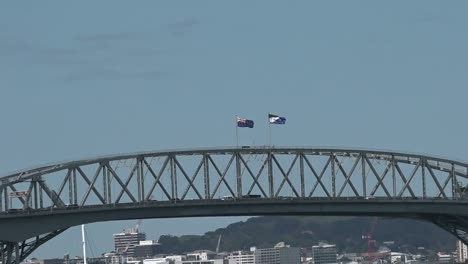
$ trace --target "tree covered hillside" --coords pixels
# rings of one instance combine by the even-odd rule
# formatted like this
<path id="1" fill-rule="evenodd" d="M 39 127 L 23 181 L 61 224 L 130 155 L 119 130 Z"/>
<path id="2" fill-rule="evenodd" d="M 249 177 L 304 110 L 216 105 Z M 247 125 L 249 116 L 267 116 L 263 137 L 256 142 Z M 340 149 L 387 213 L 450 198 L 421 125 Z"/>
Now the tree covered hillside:
<path id="1" fill-rule="evenodd" d="M 256 246 L 260 248 L 273 247 L 277 242 L 282 241 L 292 246 L 303 247 L 310 247 L 322 240 L 336 245 L 340 251 L 353 252 L 367 252 L 367 240 L 361 237 L 370 233 L 372 225 L 376 225 L 372 236 L 376 241 L 376 247 L 380 246 L 383 241 L 394 241 L 399 251 L 412 250 L 418 247 L 422 247 L 436 251 L 450 251 L 454 249 L 456 240 L 453 236 L 436 226 L 427 222 L 405 219 L 361 217 L 323 217 L 289 216 L 271 216 L 267 217 L 253 217 L 244 222 L 238 222 L 200 236 L 196 235 L 186 235 L 178 237 L 164 234 L 160 239 L 162 253 L 182 253 L 200 249 L 215 250 L 220 234 L 222 238 L 220 251 L 247 250 L 252 246 Z"/>

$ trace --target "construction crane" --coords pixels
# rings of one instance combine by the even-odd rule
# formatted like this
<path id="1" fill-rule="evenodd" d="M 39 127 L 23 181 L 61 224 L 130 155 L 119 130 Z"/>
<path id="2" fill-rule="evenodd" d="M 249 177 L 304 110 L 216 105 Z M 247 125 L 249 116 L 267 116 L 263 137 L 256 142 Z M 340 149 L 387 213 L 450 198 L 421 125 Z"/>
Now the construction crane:
<path id="1" fill-rule="evenodd" d="M 139 228 L 143 220 L 144 219 L 139 219 L 137 222 L 136 226 L 135 227 L 135 232 L 138 233 L 139 232 Z"/>
<path id="2" fill-rule="evenodd" d="M 369 259 L 369 260 L 373 260 L 373 257 L 371 257 L 372 249 L 372 241 L 374 231 L 377 224 L 378 217 L 375 217 L 372 222 L 370 230 L 366 235 L 362 235 L 362 239 L 367 239 L 367 255 Z"/>
<path id="3" fill-rule="evenodd" d="M 369 231 L 366 235 L 362 235 L 362 239 L 367 239 L 367 255 L 370 261 L 371 261 L 375 258 L 373 257 L 371 257 L 372 249 L 372 242 L 376 243 L 374 242 L 376 241 L 372 239 L 375 228 L 377 224 L 378 218 L 376 217 L 374 217 L 372 223 L 371 222 L 371 227 Z M 366 176 L 366 178 L 370 171 L 370 166 L 365 173 Z M 380 164 L 380 161 L 377 160 L 377 163 Z M 374 161 L 373 159 L 372 164 Z"/>
<path id="4" fill-rule="evenodd" d="M 221 233 L 218 239 L 216 250 L 216 254 L 220 253 L 219 252 L 220 246 L 222 236 Z"/>

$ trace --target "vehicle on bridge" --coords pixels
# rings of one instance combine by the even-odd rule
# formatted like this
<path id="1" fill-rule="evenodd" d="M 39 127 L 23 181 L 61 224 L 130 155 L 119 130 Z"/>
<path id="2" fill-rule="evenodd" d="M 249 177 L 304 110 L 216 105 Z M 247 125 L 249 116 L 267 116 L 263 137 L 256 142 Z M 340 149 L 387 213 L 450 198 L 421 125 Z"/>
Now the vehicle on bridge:
<path id="1" fill-rule="evenodd" d="M 261 198 L 261 195 L 257 194 L 249 194 L 245 195 L 242 195 L 242 198 Z"/>

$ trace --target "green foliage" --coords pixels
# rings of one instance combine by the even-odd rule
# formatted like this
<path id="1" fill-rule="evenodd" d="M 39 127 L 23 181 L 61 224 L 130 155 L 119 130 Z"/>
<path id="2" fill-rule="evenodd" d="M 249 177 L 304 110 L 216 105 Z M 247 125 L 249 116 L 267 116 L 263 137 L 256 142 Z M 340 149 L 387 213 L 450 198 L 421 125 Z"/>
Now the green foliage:
<path id="1" fill-rule="evenodd" d="M 261 248 L 273 247 L 278 242 L 283 241 L 291 246 L 304 247 L 310 247 L 321 241 L 326 241 L 337 245 L 338 249 L 343 252 L 367 252 L 367 241 L 361 237 L 368 234 L 374 221 L 372 217 L 320 217 L 298 216 L 277 216 L 273 217 L 253 217 L 244 222 L 239 222 L 231 224 L 227 227 L 208 232 L 201 236 L 189 235 L 179 237 L 166 235 L 160 237 L 161 249 L 162 253 L 171 253 L 178 254 L 192 251 L 198 249 L 206 249 L 214 251 L 217 244 L 219 235 L 222 234 L 220 251 L 248 250 L 252 245 Z M 384 241 L 395 241 L 395 245 L 406 245 L 401 250 L 414 250 L 418 247 L 439 251 L 452 251 L 456 241 L 450 234 L 430 223 L 405 219 L 383 219 L 379 218 L 371 238 L 376 239 L 377 247 Z"/>

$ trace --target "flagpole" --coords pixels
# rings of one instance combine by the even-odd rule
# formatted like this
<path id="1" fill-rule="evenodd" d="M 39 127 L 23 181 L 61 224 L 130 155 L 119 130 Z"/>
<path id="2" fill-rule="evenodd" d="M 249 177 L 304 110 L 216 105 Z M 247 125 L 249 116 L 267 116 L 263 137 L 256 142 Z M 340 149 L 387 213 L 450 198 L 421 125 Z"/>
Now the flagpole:
<path id="1" fill-rule="evenodd" d="M 239 148 L 239 144 L 238 133 L 238 131 L 237 116 L 238 118 L 237 114 L 235 117 L 236 121 L 235 119 L 236 133 L 236 147 Z"/>
<path id="2" fill-rule="evenodd" d="M 87 264 L 86 247 L 85 231 L 85 227 L 83 223 L 81 226 L 82 232 L 82 242 L 83 258 L 84 264 Z"/>
<path id="3" fill-rule="evenodd" d="M 269 132 L 269 137 L 268 144 L 271 149 L 271 124 L 269 119 L 270 113 L 268 113 L 268 118 Z"/>

